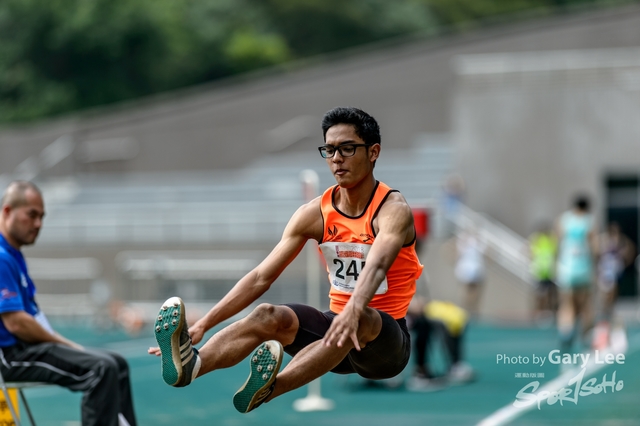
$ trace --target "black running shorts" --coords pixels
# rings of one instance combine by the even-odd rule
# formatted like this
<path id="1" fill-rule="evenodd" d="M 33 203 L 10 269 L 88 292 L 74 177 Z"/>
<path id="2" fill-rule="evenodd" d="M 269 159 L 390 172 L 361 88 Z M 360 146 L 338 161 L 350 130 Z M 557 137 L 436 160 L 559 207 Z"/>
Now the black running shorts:
<path id="1" fill-rule="evenodd" d="M 360 351 L 352 349 L 345 358 L 331 371 L 340 374 L 347 374 L 356 373 L 367 379 L 384 379 L 393 377 L 401 373 L 409 361 L 411 344 L 409 332 L 404 318 L 397 320 L 384 312 L 378 311 L 382 319 L 382 327 L 379 335 L 364 348 Z M 305 347 L 323 338 L 337 314 L 331 311 L 322 312 L 314 308 L 300 304 L 285 304 L 295 312 L 299 321 L 299 328 L 293 343 L 283 348 L 292 357 Z"/>

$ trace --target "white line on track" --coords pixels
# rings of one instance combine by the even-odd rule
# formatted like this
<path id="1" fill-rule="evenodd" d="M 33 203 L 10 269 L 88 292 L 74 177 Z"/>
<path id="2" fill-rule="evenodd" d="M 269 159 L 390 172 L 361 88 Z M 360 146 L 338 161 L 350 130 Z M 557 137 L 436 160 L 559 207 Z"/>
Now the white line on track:
<path id="1" fill-rule="evenodd" d="M 505 425 L 536 407 L 536 403 L 521 407 L 516 407 L 511 403 L 496 411 L 489 416 L 479 422 L 476 426 L 501 426 Z M 544 391 L 553 392 L 558 390 L 566 386 L 568 381 L 576 376 L 580 372 L 581 368 L 574 368 L 563 373 L 555 379 L 538 389 L 537 393 L 539 394 Z M 592 353 L 586 366 L 586 370 L 584 376 L 584 380 L 609 364 L 596 364 L 594 354 Z M 600 359 L 604 358 L 608 353 L 617 354 L 626 352 L 628 346 L 626 340 L 601 351 Z M 637 344 L 639 339 L 634 339 L 634 348 L 627 353 L 635 352 L 640 348 Z"/>

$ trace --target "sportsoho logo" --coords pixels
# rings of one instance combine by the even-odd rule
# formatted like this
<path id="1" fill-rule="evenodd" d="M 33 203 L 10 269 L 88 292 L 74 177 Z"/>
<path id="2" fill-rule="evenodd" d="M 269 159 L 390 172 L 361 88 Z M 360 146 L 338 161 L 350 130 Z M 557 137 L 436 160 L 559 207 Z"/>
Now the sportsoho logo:
<path id="1" fill-rule="evenodd" d="M 566 374 L 561 375 L 551 383 L 541 387 L 539 381 L 532 381 L 520 389 L 517 394 L 513 406 L 518 408 L 530 406 L 536 404 L 539 411 L 543 402 L 549 405 L 571 403 L 577 405 L 580 398 L 603 393 L 615 393 L 621 391 L 624 387 L 624 381 L 616 379 L 617 371 L 613 371 L 608 381 L 608 374 L 604 374 L 602 378 L 594 377 L 588 379 L 587 369 L 596 370 L 606 365 L 625 365 L 625 353 L 600 352 L 596 350 L 592 353 L 576 353 L 572 354 L 562 353 L 556 349 L 549 352 L 547 356 L 534 354 L 530 356 L 509 356 L 505 354 L 498 354 L 496 358 L 496 364 L 507 364 L 526 365 L 530 363 L 542 367 L 546 361 L 550 364 L 561 365 L 569 369 Z M 516 377 L 537 377 L 533 374 L 523 374 Z M 579 373 L 571 369 L 570 367 L 580 367 Z"/>

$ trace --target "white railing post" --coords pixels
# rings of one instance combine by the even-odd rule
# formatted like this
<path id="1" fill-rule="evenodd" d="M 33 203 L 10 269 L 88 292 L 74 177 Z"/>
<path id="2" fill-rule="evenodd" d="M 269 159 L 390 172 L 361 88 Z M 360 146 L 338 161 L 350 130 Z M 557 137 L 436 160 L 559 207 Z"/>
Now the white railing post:
<path id="1" fill-rule="evenodd" d="M 309 241 L 306 246 L 307 266 L 307 302 L 309 306 L 320 309 L 320 270 L 319 266 L 317 245 L 314 241 Z M 312 411 L 326 411 L 334 409 L 334 402 L 329 399 L 323 398 L 321 394 L 321 378 L 318 378 L 307 385 L 308 393 L 306 397 L 294 401 L 293 406 L 294 410 L 303 412 Z M 304 198 L 307 203 L 318 196 L 319 177 L 315 171 L 307 169 L 302 171 L 300 175 Z"/>

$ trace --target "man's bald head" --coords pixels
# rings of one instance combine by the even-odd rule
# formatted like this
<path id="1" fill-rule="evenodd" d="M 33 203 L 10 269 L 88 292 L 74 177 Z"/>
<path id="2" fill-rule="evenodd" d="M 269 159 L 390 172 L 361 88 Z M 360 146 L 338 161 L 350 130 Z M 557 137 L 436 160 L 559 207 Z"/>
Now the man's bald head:
<path id="1" fill-rule="evenodd" d="M 1 203 L 1 207 L 7 206 L 14 208 L 24 205 L 27 201 L 27 191 L 31 190 L 42 196 L 40 189 L 32 182 L 19 180 L 11 182 L 4 192 Z"/>
<path id="2" fill-rule="evenodd" d="M 3 195 L 0 218 L 0 232 L 11 246 L 18 249 L 24 245 L 33 244 L 37 238 L 42 225 L 42 220 L 45 214 L 43 198 L 40 190 L 33 183 L 25 181 L 14 181 L 8 186 Z"/>

